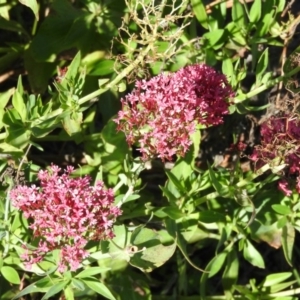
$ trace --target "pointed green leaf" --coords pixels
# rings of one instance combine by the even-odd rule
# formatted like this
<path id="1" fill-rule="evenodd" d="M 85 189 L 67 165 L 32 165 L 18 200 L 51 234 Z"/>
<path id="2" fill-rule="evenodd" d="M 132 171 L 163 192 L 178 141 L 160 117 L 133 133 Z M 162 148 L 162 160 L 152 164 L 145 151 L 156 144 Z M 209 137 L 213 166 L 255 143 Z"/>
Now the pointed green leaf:
<path id="1" fill-rule="evenodd" d="M 42 292 L 46 292 L 50 289 L 53 284 L 53 282 L 49 277 L 45 277 L 36 282 L 35 282 L 28 286 L 17 294 L 12 300 L 18 299 L 19 298 L 23 296 L 31 293 Z"/>
<path id="2" fill-rule="evenodd" d="M 208 265 L 205 270 L 210 272 L 209 273 L 208 276 L 209 278 L 212 277 L 220 271 L 223 266 L 228 253 L 225 251 L 219 254 L 215 257 L 211 261 Z"/>
<path id="3" fill-rule="evenodd" d="M 261 0 L 255 0 L 251 7 L 249 16 L 250 20 L 250 22 L 254 23 L 258 22 L 261 16 L 261 11 L 262 9 L 261 4 L 262 6 Z"/>
<path id="4" fill-rule="evenodd" d="M 295 230 L 293 226 L 289 224 L 285 224 L 287 225 L 282 228 L 282 243 L 285 259 L 286 257 L 286 260 L 290 266 L 293 266 L 292 259 L 293 249 L 295 238 Z"/>
<path id="5" fill-rule="evenodd" d="M 27 111 L 26 106 L 23 99 L 22 95 L 16 90 L 13 95 L 12 102 L 13 106 L 16 110 L 20 116 L 22 121 L 25 122 L 27 118 Z"/>
<path id="6" fill-rule="evenodd" d="M 203 1 L 195 0 L 191 0 L 192 8 L 195 15 L 200 24 L 206 29 L 208 29 L 208 19 L 205 7 Z"/>
<path id="7" fill-rule="evenodd" d="M 263 258 L 261 255 L 251 243 L 247 240 L 245 240 L 243 251 L 243 256 L 244 254 L 245 259 L 253 265 L 260 268 L 265 268 L 265 266 Z"/>
<path id="8" fill-rule="evenodd" d="M 258 87 L 261 83 L 262 76 L 263 76 L 269 64 L 269 48 L 266 48 L 259 58 L 258 63 L 256 69 L 256 84 Z"/>
<path id="9" fill-rule="evenodd" d="M 42 298 L 41 300 L 49 299 L 51 297 L 62 291 L 69 282 L 70 281 L 65 280 L 63 281 L 58 282 L 53 285 L 52 286 Z"/>
<path id="10" fill-rule="evenodd" d="M 215 172 L 209 165 L 209 173 L 212 184 L 215 189 L 219 194 L 221 196 L 227 197 L 229 191 L 228 187 L 221 184 L 217 178 L 215 174 Z"/>
<path id="11" fill-rule="evenodd" d="M 68 66 L 67 71 L 65 75 L 60 84 L 64 87 L 66 88 L 69 81 L 73 79 L 73 81 L 78 73 L 81 61 L 81 54 L 79 51 L 73 59 L 70 65 Z"/>
<path id="12" fill-rule="evenodd" d="M 292 274 L 291 272 L 281 272 L 283 273 L 279 273 L 268 275 L 265 279 L 262 284 L 262 286 L 267 287 L 275 285 L 284 281 L 293 275 Z"/>
<path id="13" fill-rule="evenodd" d="M 234 23 L 235 24 L 240 28 L 244 28 L 245 26 L 245 13 L 243 5 L 237 0 L 233 0 L 232 11 L 232 19 Z"/>
<path id="14" fill-rule="evenodd" d="M 91 277 L 88 279 L 81 280 L 88 286 L 88 287 L 97 293 L 107 298 L 108 299 L 112 300 L 116 300 L 115 298 L 108 288 L 102 283 L 95 278 Z"/>
<path id="15" fill-rule="evenodd" d="M 234 285 L 235 285 L 237 280 L 239 277 L 239 260 L 237 256 L 235 249 L 231 249 L 227 256 L 226 267 L 223 274 L 222 278 L 222 282 L 226 295 L 230 295 Z"/>

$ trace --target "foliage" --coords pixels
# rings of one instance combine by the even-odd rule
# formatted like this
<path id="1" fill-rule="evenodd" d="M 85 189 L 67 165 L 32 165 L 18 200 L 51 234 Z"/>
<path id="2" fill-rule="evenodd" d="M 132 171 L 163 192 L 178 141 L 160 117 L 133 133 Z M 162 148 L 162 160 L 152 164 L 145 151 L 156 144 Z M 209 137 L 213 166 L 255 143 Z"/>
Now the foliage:
<path id="1" fill-rule="evenodd" d="M 299 258 L 299 158 L 298 151 L 299 95 L 298 81 L 300 48 L 293 47 L 292 42 L 300 17 L 295 17 L 289 3 L 283 0 L 215 1 L 209 4 L 200 0 L 119 0 L 40 0 L 2 0 L 0 7 L 0 81 L 0 170 L 1 174 L 0 205 L 0 299 L 183 299 L 297 299 L 300 293 Z M 26 263 L 26 249 L 35 252 L 43 245 L 35 237 L 47 240 L 47 251 L 29 267 Z M 83 238 L 84 242 L 79 247 L 82 252 L 72 269 L 71 254 L 60 257 L 72 244 Z M 56 174 L 50 188 L 44 190 L 50 183 L 46 169 L 57 164 L 68 173 Z M 222 163 L 217 162 L 219 142 L 222 142 Z M 51 227 L 44 226 L 48 216 L 52 220 Z M 60 260 L 66 260 L 66 270 L 59 265 Z M 64 211 L 60 214 L 57 206 L 62 204 Z M 72 218 L 66 218 L 72 205 Z M 40 206 L 46 217 L 41 218 Z M 60 233 L 50 240 L 59 228 Z M 104 214 L 113 209 L 116 213 Z"/>

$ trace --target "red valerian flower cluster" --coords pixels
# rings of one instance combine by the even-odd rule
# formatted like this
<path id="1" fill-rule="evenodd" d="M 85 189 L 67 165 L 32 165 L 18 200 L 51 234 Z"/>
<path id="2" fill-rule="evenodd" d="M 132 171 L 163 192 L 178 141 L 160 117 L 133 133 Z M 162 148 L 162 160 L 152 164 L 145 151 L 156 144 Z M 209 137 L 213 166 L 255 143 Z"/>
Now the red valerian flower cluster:
<path id="1" fill-rule="evenodd" d="M 118 130 L 124 131 L 129 146 L 137 142 L 140 146 L 139 150 L 142 154 L 143 161 L 157 156 L 163 160 L 171 160 L 173 155 L 176 154 L 183 156 L 187 151 L 192 142 L 190 136 L 195 132 L 197 124 L 208 126 L 213 125 L 217 125 L 223 122 L 223 116 L 228 114 L 229 98 L 234 96 L 234 93 L 225 76 L 225 75 L 217 73 L 214 69 L 204 64 L 198 64 L 185 67 L 174 73 L 162 74 L 152 78 L 148 81 L 144 80 L 136 82 L 134 90 L 123 99 L 121 99 L 122 105 L 122 110 L 118 112 L 118 117 L 114 120 L 118 125 Z"/>
<path id="2" fill-rule="evenodd" d="M 88 257 L 89 253 L 84 248 L 89 240 L 97 240 L 110 239 L 114 237 L 112 229 L 115 220 L 121 213 L 120 209 L 113 205 L 114 197 L 112 189 L 105 190 L 103 182 L 97 182 L 95 186 L 90 186 L 91 178 L 87 176 L 80 178 L 71 178 L 69 174 L 73 172 L 73 167 L 69 166 L 64 171 L 62 175 L 58 174 L 62 171 L 58 166 L 52 165 L 49 170 L 40 170 L 37 177 L 40 181 L 40 188 L 34 185 L 30 186 L 18 186 L 10 192 L 10 197 L 12 201 L 12 205 L 23 211 L 25 217 L 32 220 L 30 227 L 33 231 L 34 237 L 40 240 L 37 249 L 32 251 L 26 250 L 23 258 L 28 267 L 35 263 L 40 262 L 48 252 L 56 249 L 60 250 L 59 272 L 64 272 L 69 266 L 71 271 L 78 269 L 83 259 Z"/>
<path id="3" fill-rule="evenodd" d="M 296 178 L 296 182 L 295 187 L 298 193 L 300 193 L 300 121 L 297 115 L 285 115 L 280 117 L 272 117 L 261 125 L 261 145 L 256 146 L 251 158 L 252 160 L 256 162 L 258 168 L 267 163 L 269 163 L 276 158 L 279 158 L 279 163 L 287 164 L 283 171 L 284 179 L 279 182 L 279 189 L 284 192 L 287 196 L 291 196 L 292 190 L 290 189 L 289 182 L 291 184 L 293 180 L 288 181 L 284 178 Z"/>

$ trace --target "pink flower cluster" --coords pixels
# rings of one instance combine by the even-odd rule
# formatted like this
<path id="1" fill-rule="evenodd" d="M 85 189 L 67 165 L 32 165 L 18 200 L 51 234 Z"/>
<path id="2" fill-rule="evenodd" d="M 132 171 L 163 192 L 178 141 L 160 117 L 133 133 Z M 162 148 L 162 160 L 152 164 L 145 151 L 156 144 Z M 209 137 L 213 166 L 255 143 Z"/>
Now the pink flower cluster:
<path id="1" fill-rule="evenodd" d="M 118 112 L 118 117 L 114 120 L 118 125 L 118 130 L 124 131 L 129 146 L 137 142 L 140 146 L 139 150 L 142 154 L 142 158 L 146 160 L 156 157 L 166 160 L 171 160 L 173 155 L 177 154 L 183 156 L 187 151 L 192 142 L 191 141 L 190 135 L 195 132 L 197 124 L 208 126 L 211 125 L 217 125 L 223 122 L 223 116 L 228 114 L 228 99 L 235 95 L 225 76 L 216 72 L 214 69 L 204 64 L 197 64 L 185 67 L 174 73 L 165 74 L 161 74 L 153 78 L 148 81 L 144 80 L 136 82 L 134 90 L 123 99 L 121 99 L 122 105 L 122 110 Z"/>
<path id="2" fill-rule="evenodd" d="M 84 248 L 89 240 L 97 240 L 110 239 L 114 237 L 112 229 L 114 221 L 121 212 L 119 208 L 113 205 L 114 197 L 112 189 L 105 190 L 103 182 L 97 182 L 95 186 L 90 186 L 91 178 L 87 176 L 80 178 L 71 178 L 69 174 L 73 172 L 73 167 L 68 166 L 60 176 L 61 169 L 58 166 L 52 165 L 49 170 L 40 170 L 37 177 L 40 181 L 40 188 L 34 185 L 30 186 L 18 186 L 10 192 L 10 197 L 12 201 L 12 205 L 23 211 L 25 217 L 32 221 L 30 227 L 33 231 L 34 237 L 40 240 L 36 250 L 30 251 L 26 248 L 23 258 L 29 268 L 33 264 L 41 261 L 48 252 L 56 249 L 60 250 L 59 272 L 64 272 L 69 266 L 71 271 L 78 269 L 81 262 L 84 258 L 88 257 L 89 253 Z"/>
<path id="3" fill-rule="evenodd" d="M 295 187 L 298 193 L 300 193 L 300 121 L 298 117 L 294 115 L 285 115 L 281 117 L 272 117 L 261 125 L 261 145 L 256 146 L 251 158 L 252 160 L 256 162 L 258 168 L 266 163 L 270 163 L 274 158 L 279 158 L 281 162 L 287 165 L 284 170 L 284 178 L 290 178 L 288 179 L 296 178 L 296 182 Z M 286 179 L 282 179 L 279 183 L 279 189 L 284 192 L 287 196 L 291 195 L 292 191 L 289 183 Z M 294 180 L 289 180 L 290 184 Z"/>

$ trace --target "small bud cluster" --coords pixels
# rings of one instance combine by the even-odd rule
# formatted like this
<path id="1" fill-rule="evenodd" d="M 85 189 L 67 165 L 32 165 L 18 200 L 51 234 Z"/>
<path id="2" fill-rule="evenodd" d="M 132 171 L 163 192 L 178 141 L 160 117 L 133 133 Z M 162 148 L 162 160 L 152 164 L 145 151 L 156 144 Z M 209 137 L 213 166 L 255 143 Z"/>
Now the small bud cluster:
<path id="1" fill-rule="evenodd" d="M 156 157 L 166 160 L 171 160 L 173 155 L 177 154 L 183 156 L 187 151 L 192 142 L 190 136 L 195 132 L 197 124 L 208 126 L 213 125 L 217 125 L 223 122 L 223 116 L 228 114 L 228 99 L 235 95 L 225 76 L 216 72 L 214 69 L 204 64 L 196 64 L 181 69 L 175 73 L 161 74 L 153 78 L 148 81 L 144 80 L 136 82 L 134 90 L 123 99 L 121 99 L 122 105 L 122 109 L 118 114 L 118 118 L 114 120 L 118 125 L 118 130 L 123 131 L 125 133 L 129 146 L 138 143 L 140 147 L 139 150 L 142 154 L 142 158 L 146 160 Z"/>
<path id="2" fill-rule="evenodd" d="M 296 178 L 296 183 L 295 187 L 298 193 L 300 193 L 300 121 L 296 115 L 291 116 L 289 115 L 285 115 L 280 117 L 272 117 L 261 125 L 261 145 L 256 146 L 251 158 L 252 160 L 256 162 L 256 167 L 258 168 L 267 163 L 271 163 L 275 158 L 279 158 L 278 163 L 287 164 L 283 171 L 284 173 L 284 178 L 279 183 L 279 189 L 284 192 L 288 196 L 290 196 L 292 192 L 290 184 L 286 179 L 291 177 Z"/>
<path id="3" fill-rule="evenodd" d="M 113 205 L 114 197 L 112 189 L 105 190 L 103 182 L 97 182 L 95 186 L 90 186 L 91 178 L 87 176 L 80 178 L 71 178 L 69 174 L 73 172 L 73 167 L 68 166 L 61 176 L 60 174 L 61 170 L 58 166 L 52 165 L 49 170 L 40 170 L 37 177 L 40 181 L 40 187 L 33 185 L 29 187 L 20 185 L 13 189 L 10 193 L 10 197 L 12 201 L 12 205 L 24 212 L 24 217 L 32 221 L 30 227 L 33 231 L 34 237 L 39 240 L 38 248 L 32 251 L 26 250 L 23 258 L 28 267 L 43 260 L 44 256 L 48 253 L 56 249 L 60 250 L 60 254 L 59 271 L 64 272 L 69 266 L 72 272 L 79 268 L 81 261 L 90 254 L 84 248 L 89 240 L 97 240 L 110 239 L 114 237 L 112 229 L 115 219 L 121 212 L 119 208 Z"/>

